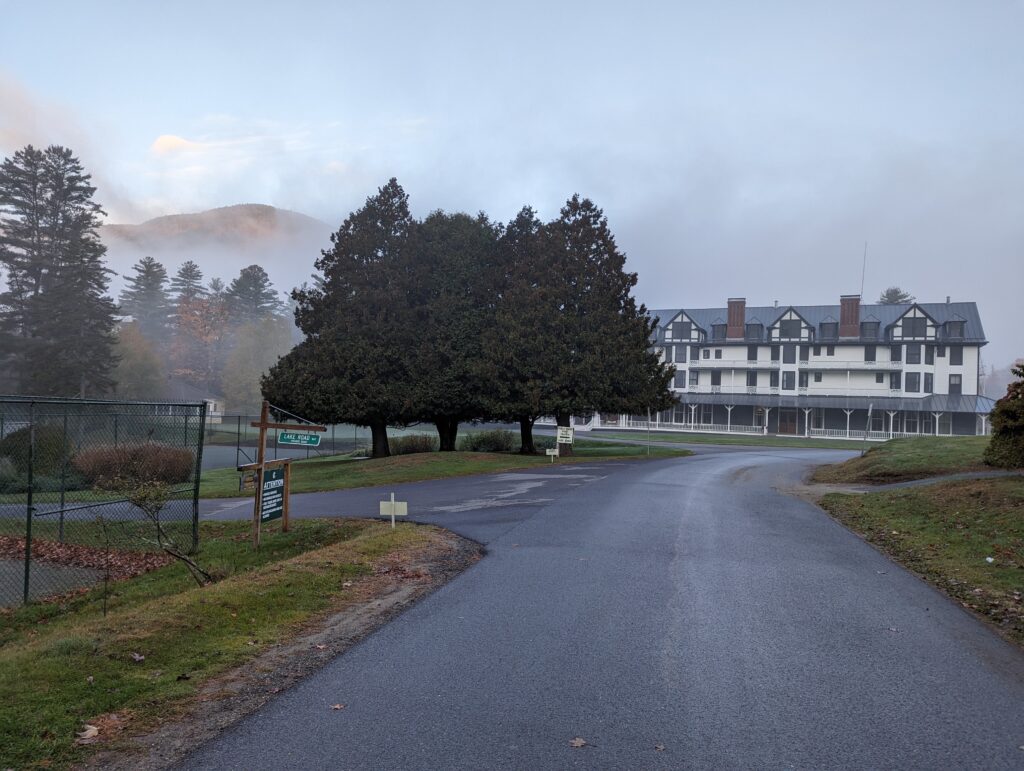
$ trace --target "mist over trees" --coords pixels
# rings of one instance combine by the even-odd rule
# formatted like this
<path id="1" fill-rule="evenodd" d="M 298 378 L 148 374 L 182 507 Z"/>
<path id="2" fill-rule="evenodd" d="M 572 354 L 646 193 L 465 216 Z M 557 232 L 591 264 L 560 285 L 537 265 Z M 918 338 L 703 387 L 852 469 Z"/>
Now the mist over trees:
<path id="1" fill-rule="evenodd" d="M 517 420 L 521 427 L 523 452 L 533 452 L 532 425 L 540 415 L 555 415 L 564 426 L 571 415 L 596 411 L 635 412 L 665 408 L 673 401 L 667 387 L 673 370 L 650 349 L 654 321 L 631 295 L 637 276 L 624 270 L 625 256 L 618 250 L 604 214 L 590 201 L 574 195 L 553 222 L 542 224 L 528 206 L 505 227 L 484 216 L 435 211 L 420 222 L 411 217 L 405 191 L 393 178 L 342 224 L 316 266 L 323 278 L 294 292 L 296 321 L 306 338 L 274 366 L 263 381 L 263 394 L 274 404 L 317 421 L 354 423 L 371 427 L 374 456 L 388 456 L 387 426 L 432 423 L 437 429 L 442 450 L 454 450 L 459 423 L 477 420 Z"/>

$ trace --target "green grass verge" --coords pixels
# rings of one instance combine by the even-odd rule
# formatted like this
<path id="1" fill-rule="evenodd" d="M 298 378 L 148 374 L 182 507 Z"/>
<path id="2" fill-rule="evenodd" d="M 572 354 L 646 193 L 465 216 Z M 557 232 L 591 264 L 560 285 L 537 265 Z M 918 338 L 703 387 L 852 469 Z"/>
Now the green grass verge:
<path id="1" fill-rule="evenodd" d="M 144 728 L 172 711 L 213 676 L 241 664 L 272 645 L 286 639 L 313 616 L 338 606 L 341 582 L 371 572 L 374 559 L 427 545 L 437 532 L 430 529 L 401 524 L 395 531 L 383 523 L 355 520 L 301 520 L 293 523 L 292 532 L 268 535 L 257 553 L 250 546 L 248 523 L 202 523 L 202 546 L 198 561 L 221 580 L 200 589 L 178 563 L 112 586 L 107 615 L 103 616 L 100 588 L 66 601 L 31 605 L 0 614 L 0 768 L 65 767 L 81 761 L 89 749 L 75 744 L 75 734 L 86 724 L 110 713 L 127 716 L 134 727 Z M 132 653 L 146 657 L 134 662 Z"/>
<path id="2" fill-rule="evenodd" d="M 503 453 L 436 452 L 397 456 L 379 459 L 321 458 L 299 461 L 292 466 L 291 489 L 293 493 L 312 492 L 401 483 L 469 475 L 502 472 L 549 465 L 551 460 L 545 456 L 525 456 Z M 591 460 L 638 459 L 647 457 L 647 447 L 632 445 L 619 445 L 600 442 L 581 441 L 577 443 L 574 456 L 558 459 L 556 463 L 583 462 Z M 203 472 L 200 494 L 203 498 L 237 497 L 241 495 L 238 489 L 239 473 L 233 469 L 216 469 Z M 692 454 L 688 451 L 654 446 L 650 457 L 679 457 Z"/>
<path id="3" fill-rule="evenodd" d="M 982 462 L 982 455 L 988 443 L 989 437 L 927 437 L 890 440 L 884 444 L 872 447 L 864 456 L 859 456 L 840 464 L 819 467 L 811 478 L 816 482 L 835 483 L 889 483 L 949 474 L 982 470 L 992 470 Z"/>
<path id="4" fill-rule="evenodd" d="M 991 623 L 1012 640 L 1024 645 L 1024 479 L 1008 477 L 953 482 L 866 494 L 828 494 L 821 503 L 839 521 Z"/>
<path id="5" fill-rule="evenodd" d="M 858 450 L 861 445 L 857 441 L 778 436 L 712 434 L 700 432 L 652 431 L 650 435 L 651 442 L 662 442 L 698 444 L 789 447 Z M 642 430 L 624 432 L 606 431 L 602 430 L 594 432 L 594 436 L 615 439 L 624 439 L 647 442 L 647 433 Z"/>

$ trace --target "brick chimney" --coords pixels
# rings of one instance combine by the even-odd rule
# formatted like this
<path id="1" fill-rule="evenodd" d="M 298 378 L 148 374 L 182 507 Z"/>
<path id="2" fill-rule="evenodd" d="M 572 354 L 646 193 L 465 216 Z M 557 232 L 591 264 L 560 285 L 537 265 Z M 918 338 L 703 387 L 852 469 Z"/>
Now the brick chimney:
<path id="1" fill-rule="evenodd" d="M 729 298 L 728 302 L 727 325 L 727 339 L 743 339 L 745 330 L 745 298 Z"/>
<path id="2" fill-rule="evenodd" d="M 859 337 L 860 333 L 859 315 L 860 295 L 843 295 L 840 299 L 840 315 L 839 334 L 840 338 L 850 338 Z"/>

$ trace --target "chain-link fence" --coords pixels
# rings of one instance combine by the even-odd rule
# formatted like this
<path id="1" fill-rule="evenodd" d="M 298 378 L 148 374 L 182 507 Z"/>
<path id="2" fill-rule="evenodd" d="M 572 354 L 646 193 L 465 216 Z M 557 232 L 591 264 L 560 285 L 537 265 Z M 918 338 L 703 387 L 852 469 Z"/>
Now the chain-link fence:
<path id="1" fill-rule="evenodd" d="M 259 430 L 251 426 L 251 422 L 258 422 L 261 417 L 257 414 L 210 415 L 206 423 L 204 464 L 206 468 L 233 467 L 255 462 L 256 458 Z M 316 447 L 287 445 L 280 442 L 281 431 L 272 428 L 267 435 L 267 459 L 282 458 L 302 459 L 350 454 L 365 451 L 372 446 L 369 428 L 340 424 L 327 426 L 327 431 L 319 434 L 320 444 Z M 301 424 L 296 423 L 295 431 L 302 432 Z"/>
<path id="2" fill-rule="evenodd" d="M 198 547 L 198 496 L 206 418 L 205 404 L 145 403 L 0 397 L 0 607 L 82 589 L 112 575 L 116 578 L 160 559 L 166 545 L 186 553 Z"/>

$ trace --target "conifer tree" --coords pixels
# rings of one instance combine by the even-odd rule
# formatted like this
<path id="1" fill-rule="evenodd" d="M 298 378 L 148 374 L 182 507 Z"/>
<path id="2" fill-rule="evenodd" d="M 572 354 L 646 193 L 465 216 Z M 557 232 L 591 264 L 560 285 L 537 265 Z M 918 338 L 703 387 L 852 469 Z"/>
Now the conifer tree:
<path id="1" fill-rule="evenodd" d="M 207 291 L 203 284 L 203 275 L 199 266 L 193 260 L 188 260 L 180 266 L 176 274 L 170 283 L 170 290 L 174 297 L 174 303 L 188 302 L 207 295 Z"/>
<path id="2" fill-rule="evenodd" d="M 171 304 L 167 289 L 168 276 L 165 267 L 150 256 L 145 256 L 132 267 L 133 274 L 125 277 L 126 285 L 120 296 L 120 308 L 123 315 L 131 317 L 136 323 L 140 332 L 153 342 L 163 342 L 171 314 Z"/>
<path id="3" fill-rule="evenodd" d="M 258 265 L 250 265 L 240 271 L 239 276 L 235 278 L 227 288 L 225 294 L 228 300 L 232 321 L 238 324 L 249 324 L 278 313 L 281 308 L 281 302 L 265 270 Z"/>

